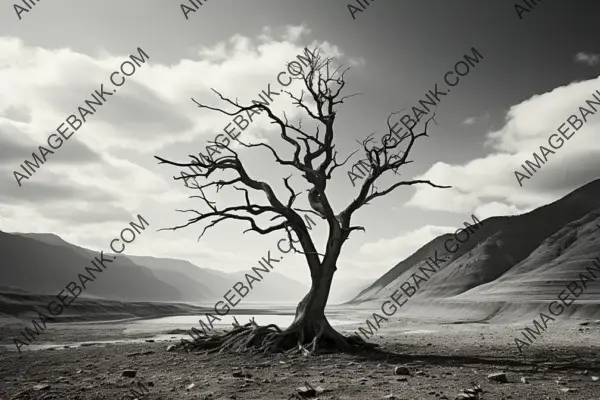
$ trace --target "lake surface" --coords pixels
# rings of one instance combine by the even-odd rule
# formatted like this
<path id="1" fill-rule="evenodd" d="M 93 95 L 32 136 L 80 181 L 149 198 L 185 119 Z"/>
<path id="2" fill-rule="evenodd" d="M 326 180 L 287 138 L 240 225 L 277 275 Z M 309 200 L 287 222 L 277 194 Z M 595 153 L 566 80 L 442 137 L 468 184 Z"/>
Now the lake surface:
<path id="1" fill-rule="evenodd" d="M 199 329 L 199 319 L 206 323 L 208 322 L 204 315 L 189 315 L 185 316 L 174 316 L 151 319 L 147 319 L 136 321 L 132 321 L 125 333 L 145 332 L 162 331 L 176 329 L 191 329 L 193 326 Z M 246 314 L 236 315 L 237 314 L 222 316 L 214 315 L 222 320 L 214 320 L 212 325 L 216 328 L 224 328 L 231 327 L 235 317 L 240 324 L 248 323 L 250 318 L 254 317 L 254 321 L 259 325 L 277 324 L 281 329 L 290 325 L 294 318 L 294 314 L 275 313 L 277 314 L 262 314 L 254 316 Z M 344 318 L 343 315 L 335 315 L 327 318 L 332 326 L 335 326 L 365 322 L 357 319 Z"/>

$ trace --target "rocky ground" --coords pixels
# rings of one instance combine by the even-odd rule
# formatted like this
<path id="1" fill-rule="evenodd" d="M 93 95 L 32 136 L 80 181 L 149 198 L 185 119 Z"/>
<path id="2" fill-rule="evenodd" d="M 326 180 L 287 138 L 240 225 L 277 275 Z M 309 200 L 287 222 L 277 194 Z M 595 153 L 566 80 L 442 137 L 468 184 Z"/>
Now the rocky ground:
<path id="1" fill-rule="evenodd" d="M 479 385 L 482 391 L 473 390 L 478 399 L 562 399 L 600 400 L 600 342 L 600 325 L 554 325 L 522 355 L 517 352 L 513 340 L 518 328 L 505 325 L 465 324 L 431 325 L 398 323 L 381 330 L 373 340 L 381 345 L 383 351 L 364 354 L 329 354 L 314 356 L 274 356 L 224 355 L 208 356 L 166 350 L 169 345 L 178 342 L 175 338 L 162 341 L 116 344 L 94 344 L 78 347 L 26 351 L 21 354 L 3 349 L 0 355 L 0 400 L 53 399 L 128 399 L 137 397 L 132 390 L 142 394 L 144 399 L 285 399 L 296 393 L 302 398 L 341 399 L 454 399 L 463 391 Z M 88 325 L 88 340 L 116 336 L 126 328 L 117 324 Z M 315 389 L 317 395 L 311 397 L 310 389 L 305 391 L 297 389 L 308 384 Z M 490 380 L 490 374 L 501 374 Z M 76 336 L 81 337 L 81 326 Z"/>

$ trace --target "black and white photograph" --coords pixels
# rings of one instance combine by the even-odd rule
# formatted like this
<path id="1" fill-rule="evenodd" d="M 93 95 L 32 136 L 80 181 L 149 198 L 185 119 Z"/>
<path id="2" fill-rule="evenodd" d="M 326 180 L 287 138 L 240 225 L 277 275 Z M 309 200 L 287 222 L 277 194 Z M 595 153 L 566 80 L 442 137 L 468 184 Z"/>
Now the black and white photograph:
<path id="1" fill-rule="evenodd" d="M 596 34 L 600 3 L 590 0 L 149 0 L 1 0 L 0 5 L 0 400 L 596 400 L 600 399 L 600 114 L 600 36 Z"/>

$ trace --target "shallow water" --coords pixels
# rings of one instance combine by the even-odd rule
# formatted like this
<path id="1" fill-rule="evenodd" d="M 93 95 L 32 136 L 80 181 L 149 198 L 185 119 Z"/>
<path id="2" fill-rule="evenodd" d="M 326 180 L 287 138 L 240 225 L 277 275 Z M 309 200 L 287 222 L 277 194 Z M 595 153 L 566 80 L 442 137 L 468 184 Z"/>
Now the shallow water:
<path id="1" fill-rule="evenodd" d="M 189 329 L 193 327 L 199 328 L 199 320 L 202 320 L 206 325 L 208 321 L 204 315 L 189 315 L 187 316 L 172 316 L 153 319 L 147 319 L 131 322 L 129 327 L 125 333 L 130 333 L 144 331 L 152 332 L 153 331 L 161 331 L 173 329 Z M 263 314 L 255 316 L 254 320 L 257 324 L 262 325 L 275 324 L 281 327 L 287 327 L 293 321 L 294 317 L 293 312 L 287 315 L 277 314 Z M 240 324 L 246 324 L 253 316 L 249 315 L 234 315 L 218 316 L 214 316 L 221 319 L 213 321 L 213 327 L 218 328 L 231 327 L 235 317 Z M 332 326 L 359 323 L 362 321 L 354 319 L 346 319 L 339 315 L 327 319 Z"/>
<path id="2" fill-rule="evenodd" d="M 60 323 L 62 329 L 69 327 L 79 328 L 83 325 L 92 330 L 95 326 L 101 329 L 110 326 L 118 330 L 122 329 L 122 338 L 110 340 L 72 340 L 68 341 L 62 340 L 53 340 L 49 343 L 31 343 L 26 349 L 30 351 L 50 349 L 61 350 L 91 345 L 102 346 L 107 344 L 136 342 L 141 343 L 148 339 L 160 341 L 186 337 L 188 334 L 172 334 L 167 332 L 177 329 L 187 331 L 193 327 L 202 330 L 198 320 L 201 320 L 208 325 L 208 321 L 204 315 L 184 315 L 147 319 L 112 321 L 97 321 L 89 323 Z M 260 325 L 276 324 L 282 329 L 288 326 L 294 319 L 294 309 L 289 309 L 270 312 L 266 310 L 257 310 L 255 315 L 246 313 L 221 316 L 215 315 L 221 319 L 212 322 L 215 329 L 231 328 L 235 317 L 240 324 L 246 324 L 253 316 L 255 322 Z M 360 323 L 365 321 L 345 317 L 343 313 L 332 312 L 328 318 L 331 325 L 336 326 Z M 10 351 L 16 351 L 14 344 L 0 345 L 0 347 Z M 141 335 L 145 338 L 135 338 Z"/>

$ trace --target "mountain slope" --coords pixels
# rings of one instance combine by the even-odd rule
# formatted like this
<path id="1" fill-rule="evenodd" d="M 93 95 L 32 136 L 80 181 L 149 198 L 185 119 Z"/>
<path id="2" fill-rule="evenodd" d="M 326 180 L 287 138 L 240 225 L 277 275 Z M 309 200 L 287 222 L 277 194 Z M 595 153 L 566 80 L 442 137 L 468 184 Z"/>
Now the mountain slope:
<path id="1" fill-rule="evenodd" d="M 93 282 L 89 282 L 83 294 L 87 297 L 96 297 L 113 300 L 130 301 L 171 301 L 212 302 L 223 297 L 237 281 L 246 282 L 245 271 L 229 273 L 199 267 L 187 261 L 176 259 L 141 256 L 117 255 L 115 261 L 101 273 L 96 272 L 98 278 Z M 9 286 L 16 290 L 25 290 L 35 294 L 57 295 L 70 281 L 78 282 L 77 274 L 85 272 L 84 267 L 93 267 L 89 260 L 99 256 L 98 252 L 70 244 L 55 234 L 39 233 L 11 234 L 0 232 L 0 250 L 4 256 L 0 264 L 0 281 L 4 287 Z M 308 290 L 306 286 L 271 270 L 263 279 L 268 281 L 264 284 L 258 283 L 246 297 L 244 302 L 281 303 L 298 303 Z"/>
<path id="2" fill-rule="evenodd" d="M 600 180 L 595 180 L 554 202 L 522 215 L 498 218 L 489 218 L 483 221 L 478 231 L 453 255 L 448 254 L 443 245 L 446 235 L 441 236 L 428 243 L 407 259 L 400 263 L 351 301 L 353 303 L 379 301 L 390 295 L 420 267 L 425 267 L 424 259 L 432 255 L 437 248 L 439 257 L 449 259 L 420 289 L 416 297 L 421 299 L 432 298 L 451 298 L 488 283 L 490 288 L 496 284 L 496 280 L 516 267 L 520 269 L 525 267 L 519 265 L 550 237 L 569 223 L 585 217 L 600 207 Z M 539 294 L 543 297 L 555 297 L 556 293 L 548 289 Z M 568 257 L 578 257 L 569 252 Z"/>
<path id="3" fill-rule="evenodd" d="M 2 255 L 0 262 L 0 281 L 3 285 L 23 289 L 35 294 L 57 295 L 71 280 L 79 285 L 78 273 L 89 274 L 85 272 L 85 267 L 95 268 L 89 261 L 100 253 L 71 245 L 54 235 L 23 235 L 0 232 L 0 251 Z M 177 289 L 157 279 L 149 269 L 138 266 L 125 257 L 119 256 L 111 263 L 107 263 L 108 268 L 94 273 L 96 277 L 93 282 L 87 282 L 87 288 L 83 291 L 82 296 L 133 301 L 179 301 L 181 296 Z"/>
<path id="4" fill-rule="evenodd" d="M 217 288 L 222 287 L 226 281 L 225 275 L 220 277 L 218 273 L 212 273 L 206 269 L 200 268 L 187 261 L 175 259 L 163 258 L 158 258 L 146 256 L 126 256 L 134 263 L 148 268 L 153 271 L 154 275 L 164 282 L 178 288 L 184 301 L 204 301 L 208 299 L 213 298 L 218 294 Z"/>
<path id="5" fill-rule="evenodd" d="M 180 289 L 184 298 L 189 301 L 212 300 L 223 299 L 223 295 L 230 291 L 236 282 L 246 282 L 245 276 L 246 270 L 233 273 L 227 273 L 206 268 L 201 268 L 187 261 L 176 259 L 139 256 L 127 256 L 136 263 L 150 268 L 160 279 L 173 285 Z M 286 277 L 272 270 L 262 278 L 265 282 L 256 283 L 253 289 L 244 300 L 245 303 L 249 302 L 275 303 L 299 302 L 308 291 L 308 287 L 299 282 Z"/>
<path id="6" fill-rule="evenodd" d="M 598 227 L 600 223 L 600 208 L 577 220 L 569 223 L 548 238 L 534 251 L 526 258 L 512 268 L 505 274 L 491 283 L 481 285 L 455 297 L 461 300 L 503 300 L 508 298 L 515 301 L 547 300 L 547 294 L 554 294 L 553 298 L 564 289 L 566 285 L 574 280 L 579 280 L 580 273 L 594 280 L 593 274 L 597 275 L 596 282 L 591 281 L 585 286 L 585 300 L 600 300 L 600 271 L 592 265 L 595 258 L 600 262 L 600 231 Z M 591 268 L 591 274 L 586 268 Z"/>

